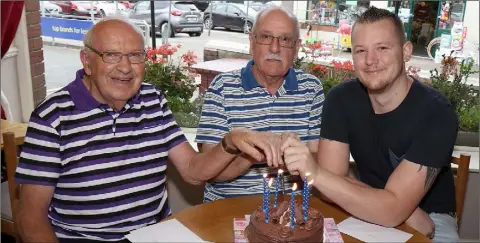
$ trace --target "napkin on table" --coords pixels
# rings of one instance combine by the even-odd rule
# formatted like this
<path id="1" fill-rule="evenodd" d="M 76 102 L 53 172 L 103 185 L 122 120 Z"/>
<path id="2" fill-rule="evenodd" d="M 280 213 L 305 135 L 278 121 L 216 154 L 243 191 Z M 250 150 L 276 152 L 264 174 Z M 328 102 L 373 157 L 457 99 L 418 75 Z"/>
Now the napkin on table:
<path id="1" fill-rule="evenodd" d="M 339 230 L 343 233 L 351 236 L 365 242 L 392 242 L 392 240 L 395 242 L 406 242 L 411 238 L 412 234 L 401 231 L 394 228 L 389 228 L 373 224 L 351 217 L 341 222 L 337 225 Z"/>
<path id="2" fill-rule="evenodd" d="M 131 231 L 130 234 L 126 235 L 126 238 L 133 243 L 163 242 L 190 242 L 194 243 L 199 242 L 205 243 L 206 241 L 203 240 L 189 229 L 185 226 L 175 219 L 172 219 L 144 227 L 137 230 Z"/>

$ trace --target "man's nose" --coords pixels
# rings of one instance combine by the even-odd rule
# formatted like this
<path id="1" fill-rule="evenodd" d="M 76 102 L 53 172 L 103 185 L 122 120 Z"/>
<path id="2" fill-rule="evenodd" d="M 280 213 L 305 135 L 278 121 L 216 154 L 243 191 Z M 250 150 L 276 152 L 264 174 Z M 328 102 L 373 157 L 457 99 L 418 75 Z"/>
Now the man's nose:
<path id="1" fill-rule="evenodd" d="M 279 42 L 278 38 L 273 38 L 272 42 L 269 47 L 269 48 L 272 54 L 273 53 L 278 53 L 280 48 L 279 43 Z"/>
<path id="2" fill-rule="evenodd" d="M 377 63 L 378 61 L 378 56 L 376 52 L 377 51 L 371 50 L 369 51 L 367 51 L 365 57 L 365 61 L 366 65 L 372 65 Z"/>
<path id="3" fill-rule="evenodd" d="M 131 72 L 132 68 L 132 65 L 130 61 L 127 56 L 123 55 L 119 63 L 117 64 L 117 68 L 120 72 L 124 73 L 128 73 Z"/>

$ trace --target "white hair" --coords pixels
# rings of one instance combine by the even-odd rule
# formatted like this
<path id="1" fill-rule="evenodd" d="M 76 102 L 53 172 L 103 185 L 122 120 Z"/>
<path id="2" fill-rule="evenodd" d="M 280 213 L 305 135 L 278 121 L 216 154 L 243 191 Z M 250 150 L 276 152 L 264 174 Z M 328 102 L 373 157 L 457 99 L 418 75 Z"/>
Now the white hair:
<path id="1" fill-rule="evenodd" d="M 138 34 L 142 41 L 142 46 L 145 46 L 145 39 L 142 30 L 141 30 L 134 24 L 123 16 L 110 16 L 102 19 L 94 24 L 88 31 L 85 35 L 83 40 L 84 48 L 84 50 L 87 45 L 92 47 L 93 32 L 94 28 L 99 24 L 104 22 L 113 21 L 119 21 L 124 23 L 128 25 Z"/>
<path id="2" fill-rule="evenodd" d="M 300 36 L 300 28 L 298 20 L 296 16 L 288 11 L 284 8 L 280 6 L 272 5 L 262 10 L 257 14 L 252 30 L 255 34 L 257 27 L 258 29 L 258 21 L 261 17 L 262 16 L 270 12 L 270 11 L 277 10 L 284 12 L 290 19 L 295 27 L 295 34 L 298 39 Z"/>

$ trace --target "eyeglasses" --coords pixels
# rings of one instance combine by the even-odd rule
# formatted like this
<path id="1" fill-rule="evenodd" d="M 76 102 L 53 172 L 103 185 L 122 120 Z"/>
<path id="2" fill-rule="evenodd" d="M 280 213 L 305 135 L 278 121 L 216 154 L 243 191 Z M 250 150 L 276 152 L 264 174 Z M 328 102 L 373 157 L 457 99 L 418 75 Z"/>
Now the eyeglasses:
<path id="1" fill-rule="evenodd" d="M 280 36 L 276 37 L 272 35 L 268 34 L 257 34 L 259 35 L 254 35 L 255 38 L 257 43 L 259 44 L 266 45 L 271 45 L 274 39 L 278 39 L 280 47 L 290 48 L 293 48 L 297 42 L 299 40 L 288 36 Z"/>
<path id="2" fill-rule="evenodd" d="M 88 45 L 84 45 L 90 49 L 102 58 L 103 62 L 112 64 L 116 64 L 120 62 L 122 60 L 123 56 L 127 57 L 131 64 L 135 64 L 144 63 L 146 59 L 146 55 L 145 51 L 128 53 L 129 54 L 124 54 L 120 52 L 101 52 Z"/>

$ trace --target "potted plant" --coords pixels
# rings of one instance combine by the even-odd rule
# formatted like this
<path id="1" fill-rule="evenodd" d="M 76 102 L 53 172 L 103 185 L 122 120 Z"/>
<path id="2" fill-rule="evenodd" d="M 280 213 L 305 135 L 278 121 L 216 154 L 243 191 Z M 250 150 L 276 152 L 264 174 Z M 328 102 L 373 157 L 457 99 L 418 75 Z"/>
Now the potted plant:
<path id="1" fill-rule="evenodd" d="M 480 107 L 478 102 L 479 94 L 479 90 L 472 85 L 466 83 L 468 78 L 472 75 L 479 72 L 474 70 L 473 61 L 458 61 L 452 56 L 453 52 L 448 56 L 443 55 L 440 70 L 435 69 L 430 71 L 431 75 L 428 83 L 447 97 L 458 115 L 459 121 L 459 130 L 456 143 L 458 145 L 477 147 L 479 146 L 479 129 Z"/>
<path id="2" fill-rule="evenodd" d="M 195 74 L 190 67 L 196 63 L 197 57 L 192 50 L 182 55 L 178 59 L 174 59 L 173 55 L 177 52 L 181 45 L 172 46 L 169 42 L 155 49 L 151 48 L 147 48 L 147 57 L 144 81 L 154 85 L 163 92 L 175 119 L 180 127 L 197 127 L 201 111 L 202 99 L 199 97 L 192 101 L 193 94 L 196 89 L 195 81 Z"/>

